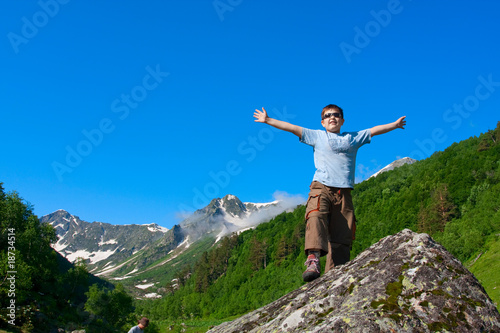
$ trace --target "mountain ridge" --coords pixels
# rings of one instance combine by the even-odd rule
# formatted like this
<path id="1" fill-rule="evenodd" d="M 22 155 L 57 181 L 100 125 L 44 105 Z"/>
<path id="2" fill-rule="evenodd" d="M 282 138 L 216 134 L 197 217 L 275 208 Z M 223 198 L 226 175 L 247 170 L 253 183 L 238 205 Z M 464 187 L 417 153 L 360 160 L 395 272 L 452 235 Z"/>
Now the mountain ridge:
<path id="1" fill-rule="evenodd" d="M 151 239 L 155 241 L 164 233 L 166 228 L 161 227 L 155 224 L 141 225 L 114 225 L 103 222 L 89 222 L 81 220 L 78 216 L 72 214 L 62 209 L 44 216 L 39 219 L 42 223 L 46 222 L 53 226 L 59 239 L 53 246 L 54 249 L 73 263 L 79 256 L 89 261 L 89 268 L 100 267 L 100 262 L 117 253 L 125 251 L 124 256 L 129 255 L 145 247 Z M 125 243 L 129 243 L 129 251 L 121 246 Z M 129 235 L 132 230 L 136 239 L 130 239 Z"/>
<path id="2" fill-rule="evenodd" d="M 165 269 L 169 270 L 170 265 L 176 265 L 175 259 L 184 252 L 194 243 L 204 238 L 212 239 L 201 248 L 202 252 L 215 244 L 224 236 L 236 232 L 240 232 L 256 226 L 261 223 L 284 211 L 291 209 L 302 202 L 303 198 L 291 198 L 264 203 L 257 203 L 243 202 L 234 195 L 229 194 L 221 198 L 215 198 L 206 206 L 198 210 L 169 230 L 154 223 L 140 225 L 136 224 L 120 225 L 114 225 L 103 222 L 88 222 L 62 209 L 41 217 L 41 222 L 47 222 L 53 226 L 59 239 L 51 246 L 59 253 L 72 262 L 79 258 L 83 258 L 92 274 L 118 281 L 139 279 L 139 275 L 165 265 Z"/>

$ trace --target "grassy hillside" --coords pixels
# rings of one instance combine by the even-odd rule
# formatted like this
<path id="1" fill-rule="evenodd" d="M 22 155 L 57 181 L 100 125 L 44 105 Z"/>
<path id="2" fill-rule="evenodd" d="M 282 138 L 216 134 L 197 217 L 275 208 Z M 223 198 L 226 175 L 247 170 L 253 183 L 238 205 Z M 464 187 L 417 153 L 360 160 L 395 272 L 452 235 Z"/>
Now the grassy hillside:
<path id="1" fill-rule="evenodd" d="M 480 257 L 472 262 L 468 263 L 467 267 L 473 273 L 483 286 L 490 297 L 496 304 L 498 309 L 500 305 L 500 235 L 496 233 L 495 239 L 488 242 L 484 248 L 484 252 L 480 252 Z"/>

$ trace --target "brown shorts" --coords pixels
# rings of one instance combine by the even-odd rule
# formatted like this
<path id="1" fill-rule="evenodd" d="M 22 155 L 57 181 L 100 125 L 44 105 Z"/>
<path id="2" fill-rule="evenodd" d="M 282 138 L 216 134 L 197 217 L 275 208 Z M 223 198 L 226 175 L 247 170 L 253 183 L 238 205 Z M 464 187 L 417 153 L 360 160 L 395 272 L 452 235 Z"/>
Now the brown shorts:
<path id="1" fill-rule="evenodd" d="M 314 180 L 310 187 L 309 197 L 307 202 L 305 219 L 306 221 L 305 250 L 312 249 L 317 249 L 321 250 L 321 255 L 326 255 L 332 248 L 350 248 L 355 234 L 355 218 L 350 188 L 336 188 L 326 186 Z"/>

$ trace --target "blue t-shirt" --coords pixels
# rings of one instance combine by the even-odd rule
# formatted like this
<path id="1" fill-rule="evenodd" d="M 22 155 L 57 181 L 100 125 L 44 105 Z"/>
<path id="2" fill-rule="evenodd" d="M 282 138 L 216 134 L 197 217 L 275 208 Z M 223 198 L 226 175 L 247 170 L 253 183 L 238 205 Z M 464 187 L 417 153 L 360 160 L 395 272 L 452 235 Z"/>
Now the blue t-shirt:
<path id="1" fill-rule="evenodd" d="M 314 161 L 316 170 L 313 181 L 317 181 L 327 186 L 341 188 L 353 188 L 355 179 L 355 166 L 357 150 L 363 145 L 371 142 L 371 133 L 369 129 L 356 132 L 330 133 L 325 130 L 314 130 L 303 128 L 300 141 L 313 147 L 314 149 Z"/>
<path id="2" fill-rule="evenodd" d="M 129 330 L 129 332 L 127 333 L 144 333 L 144 330 L 140 329 L 138 325 L 133 327 Z"/>

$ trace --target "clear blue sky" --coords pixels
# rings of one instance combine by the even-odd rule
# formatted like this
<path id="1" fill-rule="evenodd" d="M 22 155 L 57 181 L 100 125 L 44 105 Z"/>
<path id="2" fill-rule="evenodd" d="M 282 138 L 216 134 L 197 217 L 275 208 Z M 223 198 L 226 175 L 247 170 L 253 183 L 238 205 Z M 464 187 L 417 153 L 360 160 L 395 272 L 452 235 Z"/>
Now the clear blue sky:
<path id="1" fill-rule="evenodd" d="M 272 131 L 269 126 L 253 122 L 254 109 L 265 107 L 271 116 L 313 129 L 320 128 L 321 107 L 331 103 L 340 105 L 345 113 L 344 131 L 360 130 L 395 121 L 399 116 L 407 115 L 407 128 L 379 136 L 358 151 L 357 181 L 362 180 L 397 158 L 408 156 L 421 159 L 452 144 L 496 127 L 500 108 L 500 50 L 498 20 L 500 1 L 322 1 L 318 2 L 242 0 L 164 1 L 99 1 L 45 0 L 37 1 L 5 1 L 1 3 L 0 180 L 7 191 L 18 191 L 40 217 L 61 208 L 85 220 L 122 224 L 155 222 L 169 228 L 179 221 L 179 213 L 203 207 L 211 198 L 233 193 L 243 201 L 272 202 L 276 191 L 306 197 L 314 171 L 312 150 L 290 133 Z"/>

